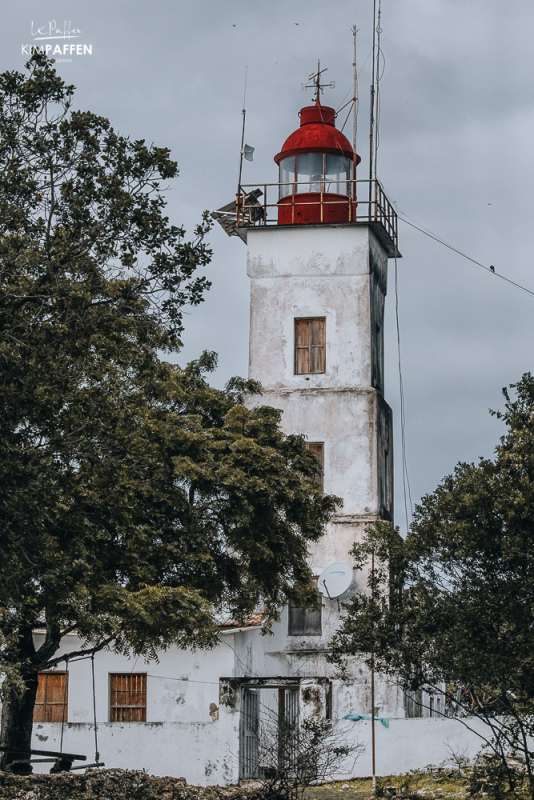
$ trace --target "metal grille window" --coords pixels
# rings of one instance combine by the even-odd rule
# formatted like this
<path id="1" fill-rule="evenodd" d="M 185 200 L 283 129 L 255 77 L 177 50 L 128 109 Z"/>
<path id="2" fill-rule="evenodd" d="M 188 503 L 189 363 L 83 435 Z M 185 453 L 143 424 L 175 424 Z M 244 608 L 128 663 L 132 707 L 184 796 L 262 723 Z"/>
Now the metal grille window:
<path id="1" fill-rule="evenodd" d="M 51 671 L 38 673 L 38 685 L 33 718 L 33 722 L 66 722 L 68 713 L 68 674 L 64 671 Z"/>
<path id="2" fill-rule="evenodd" d="M 316 374 L 325 372 L 326 330 L 326 320 L 323 316 L 315 318 L 309 318 L 295 319 L 295 374 Z"/>
<path id="3" fill-rule="evenodd" d="M 303 635 L 320 636 L 322 633 L 322 609 L 320 605 L 318 609 L 303 608 L 295 605 L 290 600 L 288 610 L 289 614 L 288 619 L 288 635 Z"/>
<path id="4" fill-rule="evenodd" d="M 319 463 L 321 470 L 320 475 L 317 476 L 317 481 L 322 491 L 324 487 L 324 442 L 310 442 L 306 444 L 307 448 L 314 454 L 316 458 Z"/>
<path id="5" fill-rule="evenodd" d="M 259 690 L 246 688 L 243 691 L 243 703 L 242 708 L 240 737 L 241 735 L 240 777 L 247 779 L 258 777 L 259 753 L 259 742 L 258 738 L 259 730 Z"/>
<path id="6" fill-rule="evenodd" d="M 146 721 L 146 692 L 147 678 L 146 673 L 110 673 L 110 721 L 133 722 Z"/>

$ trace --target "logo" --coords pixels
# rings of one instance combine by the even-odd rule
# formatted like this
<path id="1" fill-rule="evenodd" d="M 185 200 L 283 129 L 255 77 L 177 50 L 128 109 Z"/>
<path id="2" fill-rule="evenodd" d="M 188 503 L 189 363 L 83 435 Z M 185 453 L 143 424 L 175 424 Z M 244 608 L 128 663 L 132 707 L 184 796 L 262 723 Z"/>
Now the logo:
<path id="1" fill-rule="evenodd" d="M 40 52 L 59 61 L 73 61 L 67 56 L 83 56 L 92 55 L 92 44 L 86 44 L 78 40 L 82 38 L 82 29 L 73 26 L 71 20 L 58 23 L 55 19 L 42 24 L 31 22 L 31 30 L 32 44 L 21 44 L 21 54 L 29 56 L 36 52 Z"/>

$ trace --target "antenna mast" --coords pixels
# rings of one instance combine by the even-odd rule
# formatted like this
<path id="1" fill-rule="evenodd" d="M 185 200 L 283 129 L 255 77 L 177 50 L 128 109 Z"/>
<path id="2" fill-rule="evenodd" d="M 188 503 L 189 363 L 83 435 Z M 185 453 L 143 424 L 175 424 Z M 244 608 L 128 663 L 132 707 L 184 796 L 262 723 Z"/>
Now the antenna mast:
<path id="1" fill-rule="evenodd" d="M 357 108 L 358 100 L 357 77 L 357 34 L 358 30 L 355 24 L 352 29 L 354 45 L 354 55 L 353 68 L 354 72 L 353 95 L 353 149 L 354 153 L 353 160 L 353 180 L 355 182 L 356 178 L 357 155 L 356 154 L 357 128 Z M 354 200 L 356 197 L 356 183 L 354 184 Z"/>
<path id="2" fill-rule="evenodd" d="M 374 138 L 374 117 L 375 95 L 375 78 L 376 56 L 376 0 L 373 0 L 373 31 L 372 54 L 372 78 L 370 90 L 370 119 L 369 142 L 369 204 L 368 208 L 369 218 L 371 218 L 372 206 L 372 189 L 374 158 L 373 146 Z"/>
<path id="3" fill-rule="evenodd" d="M 245 106 L 246 96 L 247 80 L 248 66 L 246 66 L 245 71 L 245 81 L 244 86 L 243 105 L 242 114 L 243 118 L 242 123 L 242 134 L 241 141 L 240 158 L 239 173 L 237 194 L 240 195 L 241 187 L 242 172 L 244 153 L 244 140 L 245 132 L 246 110 Z"/>
<path id="4" fill-rule="evenodd" d="M 379 143 L 379 109 L 380 99 L 379 95 L 380 73 L 380 55 L 381 51 L 380 46 L 380 35 L 382 31 L 380 24 L 381 20 L 381 0 L 378 0 L 378 18 L 376 31 L 377 33 L 376 71 L 375 117 L 375 133 L 374 156 L 374 178 L 377 179 L 377 158 Z"/>

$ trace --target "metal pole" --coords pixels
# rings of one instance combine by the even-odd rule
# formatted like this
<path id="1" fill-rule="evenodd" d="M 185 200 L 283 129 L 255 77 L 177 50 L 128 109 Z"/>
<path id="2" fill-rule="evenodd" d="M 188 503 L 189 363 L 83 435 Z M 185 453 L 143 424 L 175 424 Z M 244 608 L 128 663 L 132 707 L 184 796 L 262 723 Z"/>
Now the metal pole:
<path id="1" fill-rule="evenodd" d="M 376 47 L 376 0 L 373 0 L 373 32 L 372 55 L 372 78 L 370 90 L 370 120 L 369 143 L 369 219 L 371 215 L 372 190 L 373 168 L 373 141 L 374 119 L 375 76 L 376 58 L 375 59 Z"/>
<path id="2" fill-rule="evenodd" d="M 244 147 L 245 126 L 246 112 L 246 107 L 245 109 L 247 79 L 248 65 L 245 71 L 245 80 L 243 102 L 242 117 L 243 115 L 242 128 L 241 146 L 240 153 L 240 161 L 239 172 L 238 187 L 237 194 L 240 195 L 241 191 L 242 165 L 243 167 Z"/>
<path id="3" fill-rule="evenodd" d="M 353 182 L 352 203 L 356 204 L 356 182 L 357 152 L 356 148 L 357 140 L 357 105 L 358 101 L 357 90 L 357 28 L 355 24 L 352 29 L 353 33 L 354 47 L 354 60 L 353 64 L 354 72 L 353 78 L 354 82 L 353 89 L 353 149 L 354 153 L 353 158 Z"/>
<path id="4" fill-rule="evenodd" d="M 377 30 L 376 28 L 377 36 L 376 71 L 375 116 L 375 125 L 374 164 L 374 178 L 377 179 L 377 157 L 379 142 L 379 100 L 380 66 L 380 39 L 381 29 L 380 25 L 381 21 L 381 0 L 379 0 L 378 13 Z"/>
<path id="5" fill-rule="evenodd" d="M 375 735 L 375 696 L 374 665 L 374 649 L 371 655 L 371 727 L 372 749 L 372 791 L 375 792 L 376 788 L 376 758 Z M 372 555 L 371 567 L 372 575 L 372 590 L 374 593 L 374 552 Z"/>

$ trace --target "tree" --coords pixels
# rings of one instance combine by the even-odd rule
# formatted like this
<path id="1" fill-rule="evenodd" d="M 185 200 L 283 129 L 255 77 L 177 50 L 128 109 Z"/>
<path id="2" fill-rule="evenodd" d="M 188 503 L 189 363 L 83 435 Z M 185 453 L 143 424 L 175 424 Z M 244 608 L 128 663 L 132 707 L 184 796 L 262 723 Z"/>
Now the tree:
<path id="1" fill-rule="evenodd" d="M 306 718 L 301 722 L 297 719 L 282 719 L 270 709 L 264 711 L 259 727 L 258 738 L 259 760 L 263 768 L 263 774 L 260 778 L 260 786 L 257 796 L 262 800 L 301 800 L 309 786 L 333 780 L 340 772 L 351 773 L 358 758 L 366 748 L 361 742 L 349 743 L 347 731 L 339 724 L 315 715 Z"/>
<path id="2" fill-rule="evenodd" d="M 208 647 L 217 641 L 217 614 L 224 610 L 242 619 L 261 603 L 270 620 L 289 596 L 309 598 L 313 591 L 306 561 L 307 543 L 318 538 L 337 501 L 316 488 L 317 463 L 300 437 L 281 434 L 278 411 L 263 407 L 247 410 L 242 404 L 244 392 L 259 392 L 259 385 L 234 379 L 222 392 L 209 387 L 205 375 L 216 363 L 211 353 L 184 369 L 162 360 L 159 354 L 179 349 L 184 306 L 198 304 L 209 283 L 195 272 L 209 261 L 206 217 L 191 242 L 164 214 L 163 183 L 178 174 L 168 150 L 120 136 L 103 117 L 70 109 L 73 88 L 65 85 L 44 55 L 33 56 L 27 76 L 13 71 L 0 75 L 0 516 L 2 551 L 0 566 L 0 668 L 6 677 L 3 683 L 2 746 L 29 748 L 38 672 L 57 664 L 60 641 L 70 631 L 78 631 L 87 654 L 108 647 L 154 657 L 157 649 L 170 645 Z M 47 631 L 38 650 L 32 636 L 36 626 Z"/>
<path id="3" fill-rule="evenodd" d="M 534 734 L 534 482 L 534 378 L 528 373 L 513 387 L 515 398 L 504 388 L 505 411 L 492 413 L 507 425 L 493 459 L 481 459 L 478 464 L 460 463 L 432 494 L 425 496 L 417 507 L 410 531 L 404 542 L 391 526 L 381 524 L 368 532 L 365 543 L 355 548 L 356 561 L 362 565 L 374 554 L 376 569 L 371 572 L 367 594 L 356 596 L 334 641 L 336 659 L 361 651 L 371 654 L 379 671 L 397 678 L 407 692 L 424 687 L 430 692 L 441 691 L 444 683 L 451 709 L 462 716 L 461 722 L 469 724 L 468 715 L 475 715 L 487 724 L 486 745 L 491 745 L 506 772 L 510 792 L 514 792 L 514 770 L 510 769 L 509 754 L 520 753 L 528 777 L 530 796 L 534 798 L 534 757 L 531 738 Z"/>

